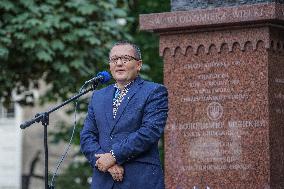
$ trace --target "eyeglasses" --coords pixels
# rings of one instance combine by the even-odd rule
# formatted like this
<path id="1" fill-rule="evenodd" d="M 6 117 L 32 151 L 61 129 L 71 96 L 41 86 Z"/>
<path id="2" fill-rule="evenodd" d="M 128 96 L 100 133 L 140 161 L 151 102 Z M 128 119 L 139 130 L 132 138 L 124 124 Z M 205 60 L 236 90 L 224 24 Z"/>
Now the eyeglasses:
<path id="1" fill-rule="evenodd" d="M 110 64 L 117 64 L 117 63 L 119 59 L 121 60 L 123 64 L 125 64 L 133 60 L 139 61 L 137 60 L 140 60 L 132 56 L 128 55 L 124 55 L 122 56 L 115 56 L 110 58 L 109 61 Z"/>

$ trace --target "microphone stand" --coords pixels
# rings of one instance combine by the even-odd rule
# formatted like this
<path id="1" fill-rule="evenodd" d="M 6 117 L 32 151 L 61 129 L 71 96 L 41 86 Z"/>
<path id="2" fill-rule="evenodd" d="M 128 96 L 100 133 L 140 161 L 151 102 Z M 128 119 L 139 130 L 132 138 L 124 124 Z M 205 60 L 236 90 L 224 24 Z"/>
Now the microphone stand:
<path id="1" fill-rule="evenodd" d="M 20 125 L 20 129 L 24 129 L 30 126 L 34 123 L 37 122 L 41 122 L 44 127 L 44 142 L 45 160 L 45 189 L 54 189 L 54 187 L 48 185 L 48 152 L 47 133 L 47 128 L 49 124 L 49 114 L 59 109 L 69 103 L 77 99 L 83 95 L 91 91 L 95 90 L 98 85 L 98 81 L 94 81 L 92 87 L 83 91 L 80 93 L 65 101 L 61 104 L 53 108 L 46 112 L 36 114 L 35 117 L 30 120 L 27 121 Z"/>

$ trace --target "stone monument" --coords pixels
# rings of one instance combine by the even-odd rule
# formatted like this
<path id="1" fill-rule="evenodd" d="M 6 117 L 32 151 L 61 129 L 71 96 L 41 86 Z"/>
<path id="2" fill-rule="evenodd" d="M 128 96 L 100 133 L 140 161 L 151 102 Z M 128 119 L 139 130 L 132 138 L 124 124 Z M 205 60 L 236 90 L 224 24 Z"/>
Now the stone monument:
<path id="1" fill-rule="evenodd" d="M 154 32 L 160 35 L 160 54 L 164 61 L 164 82 L 168 89 L 170 104 L 169 116 L 165 134 L 165 177 L 167 189 L 280 189 L 284 189 L 284 1 L 266 1 L 262 0 L 256 1 L 231 0 L 223 1 L 200 1 L 172 0 L 172 12 L 140 15 L 140 29 Z"/>

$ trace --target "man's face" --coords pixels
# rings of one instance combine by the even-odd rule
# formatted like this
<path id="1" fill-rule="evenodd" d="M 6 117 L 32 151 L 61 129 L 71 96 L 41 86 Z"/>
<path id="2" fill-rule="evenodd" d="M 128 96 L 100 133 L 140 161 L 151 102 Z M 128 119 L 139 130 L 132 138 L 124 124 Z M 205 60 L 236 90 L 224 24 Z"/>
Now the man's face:
<path id="1" fill-rule="evenodd" d="M 126 84 L 131 81 L 135 79 L 140 70 L 142 65 L 142 61 L 140 60 L 135 60 L 135 51 L 131 45 L 124 44 L 126 45 L 119 45 L 115 46 L 111 49 L 110 56 L 110 70 L 113 77 L 116 81 L 118 83 L 122 84 Z"/>

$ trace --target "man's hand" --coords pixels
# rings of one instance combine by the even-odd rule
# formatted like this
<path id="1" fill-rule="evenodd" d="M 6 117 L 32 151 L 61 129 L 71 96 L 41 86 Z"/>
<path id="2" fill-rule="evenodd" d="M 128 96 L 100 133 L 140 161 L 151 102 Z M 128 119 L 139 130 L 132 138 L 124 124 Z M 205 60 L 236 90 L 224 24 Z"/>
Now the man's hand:
<path id="1" fill-rule="evenodd" d="M 115 165 L 116 161 L 114 157 L 110 154 L 112 153 L 106 153 L 102 154 L 96 154 L 95 157 L 98 158 L 96 162 L 95 166 L 97 166 L 99 170 L 105 172 L 111 167 L 114 165 Z"/>
<path id="2" fill-rule="evenodd" d="M 117 164 L 114 165 L 108 169 L 108 171 L 111 175 L 114 180 L 117 181 L 121 181 L 123 180 L 124 168 L 121 166 Z"/>

